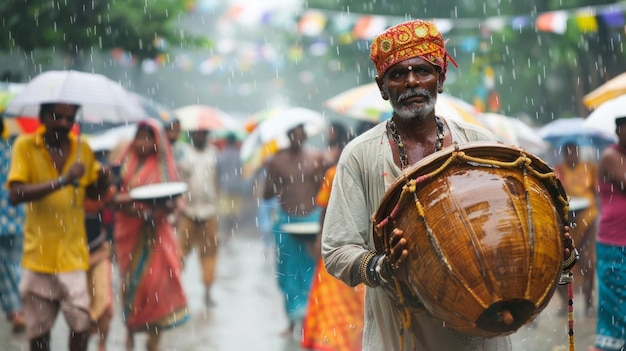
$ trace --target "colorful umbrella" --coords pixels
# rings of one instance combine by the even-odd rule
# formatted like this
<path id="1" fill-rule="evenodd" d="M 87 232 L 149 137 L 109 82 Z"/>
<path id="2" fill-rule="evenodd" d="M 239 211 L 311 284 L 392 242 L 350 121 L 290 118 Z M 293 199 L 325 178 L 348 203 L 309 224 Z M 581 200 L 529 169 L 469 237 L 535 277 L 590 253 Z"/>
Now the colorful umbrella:
<path id="1" fill-rule="evenodd" d="M 270 108 L 259 111 L 253 114 L 245 120 L 244 125 L 244 130 L 250 133 L 262 122 L 267 119 L 277 115 L 277 114 L 285 109 L 285 107 L 273 107 L 275 108 Z"/>
<path id="2" fill-rule="evenodd" d="M 77 104 L 81 106 L 79 122 L 87 122 L 98 123 L 102 122 L 123 123 L 143 119 L 146 115 L 136 99 L 118 83 L 111 80 L 103 75 L 69 70 L 70 71 L 49 71 L 42 73 L 34 78 L 19 92 L 10 100 L 6 108 L 6 114 L 10 116 L 20 116 L 37 118 L 39 114 L 39 106 L 43 103 L 66 103 Z"/>
<path id="3" fill-rule="evenodd" d="M 281 108 L 273 109 L 272 114 L 268 115 L 246 138 L 243 142 L 240 152 L 240 156 L 243 164 L 243 176 L 246 177 L 252 176 L 262 165 L 265 160 L 276 152 L 289 146 L 290 142 L 287 132 L 297 126 L 303 125 L 306 133 L 309 137 L 320 133 L 326 128 L 327 124 L 326 118 L 319 112 L 305 108 L 299 107 Z"/>
<path id="4" fill-rule="evenodd" d="M 239 127 L 239 125 L 236 120 L 224 112 L 214 107 L 196 104 L 194 105 L 189 105 L 173 110 L 180 121 L 182 130 L 190 131 L 199 130 L 214 131 L 228 129 L 235 129 Z"/>
<path id="5" fill-rule="evenodd" d="M 376 83 L 370 83 L 349 89 L 325 101 L 324 105 L 328 108 L 342 115 L 370 122 L 379 122 L 390 117 L 393 111 L 389 102 L 381 97 L 379 89 Z M 478 113 L 472 105 L 460 99 L 451 96 L 447 94 L 439 94 L 435 108 L 438 115 L 453 119 L 460 120 L 479 125 L 482 125 L 475 117 Z"/>
<path id="6" fill-rule="evenodd" d="M 613 78 L 587 94 L 583 98 L 583 102 L 587 107 L 592 109 L 596 108 L 605 102 L 612 99 L 622 95 L 626 93 L 626 72 Z"/>

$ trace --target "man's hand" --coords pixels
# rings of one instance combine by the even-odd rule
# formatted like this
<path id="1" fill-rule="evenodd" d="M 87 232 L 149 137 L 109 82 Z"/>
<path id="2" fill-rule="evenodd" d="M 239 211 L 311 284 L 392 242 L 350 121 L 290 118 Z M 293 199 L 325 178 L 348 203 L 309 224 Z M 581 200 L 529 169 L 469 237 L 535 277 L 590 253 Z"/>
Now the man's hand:
<path id="1" fill-rule="evenodd" d="M 395 228 L 392 233 L 391 240 L 391 251 L 388 256 L 389 256 L 389 262 L 395 275 L 402 279 L 407 278 L 408 272 L 408 263 L 409 253 L 407 247 L 408 243 L 406 238 L 404 238 L 404 234 L 402 230 Z"/>
<path id="2" fill-rule="evenodd" d="M 65 185 L 66 184 L 76 184 L 79 178 L 83 176 L 85 172 L 85 165 L 79 162 L 74 162 L 70 167 L 68 171 L 65 175 L 63 175 Z"/>
<path id="3" fill-rule="evenodd" d="M 98 173 L 98 177 L 97 186 L 100 187 L 107 187 L 111 185 L 115 181 L 115 177 L 114 173 L 110 167 L 103 165 L 100 169 Z"/>

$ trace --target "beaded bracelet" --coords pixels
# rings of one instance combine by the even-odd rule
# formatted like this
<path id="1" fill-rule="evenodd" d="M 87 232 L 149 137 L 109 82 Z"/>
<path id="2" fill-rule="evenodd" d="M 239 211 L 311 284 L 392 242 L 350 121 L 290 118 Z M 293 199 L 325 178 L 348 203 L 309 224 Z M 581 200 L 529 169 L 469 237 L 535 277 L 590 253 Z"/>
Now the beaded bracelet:
<path id="1" fill-rule="evenodd" d="M 362 258 L 359 267 L 359 274 L 363 283 L 368 286 L 372 287 L 376 287 L 377 285 L 375 281 L 375 276 L 371 277 L 369 273 L 370 264 L 372 260 L 377 254 L 373 251 L 368 251 Z"/>
<path id="2" fill-rule="evenodd" d="M 576 248 L 574 248 L 567 259 L 563 261 L 562 266 L 563 267 L 563 271 L 570 271 L 579 259 L 579 254 Z"/>

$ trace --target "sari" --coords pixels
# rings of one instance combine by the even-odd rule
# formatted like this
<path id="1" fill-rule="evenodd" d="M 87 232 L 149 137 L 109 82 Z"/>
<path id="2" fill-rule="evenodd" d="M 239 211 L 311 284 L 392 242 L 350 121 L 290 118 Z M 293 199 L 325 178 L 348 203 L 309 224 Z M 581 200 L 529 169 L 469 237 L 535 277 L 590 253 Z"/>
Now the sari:
<path id="1" fill-rule="evenodd" d="M 166 212 L 155 209 L 151 220 L 145 220 L 138 216 L 119 211 L 115 213 L 114 241 L 121 278 L 124 320 L 128 329 L 132 331 L 162 330 L 174 327 L 189 319 L 187 302 L 182 283 L 182 265 L 178 243 L 175 236 L 173 224 L 168 221 Z M 124 193 L 135 187 L 164 182 L 178 181 L 179 179 L 170 147 L 162 128 L 157 122 L 143 121 L 152 129 L 157 145 L 157 151 L 142 162 L 133 150 L 133 142 L 129 145 L 118 161 L 121 166 L 120 178 L 121 182 L 120 193 Z M 150 205 L 146 203 L 135 203 L 135 207 L 140 209 Z"/>
<path id="2" fill-rule="evenodd" d="M 328 273 L 322 259 L 319 259 L 316 266 L 308 304 L 308 311 L 303 323 L 303 335 L 301 346 L 307 349 L 322 351 L 362 351 L 362 342 L 364 318 L 364 287 L 362 283 L 352 288 Z M 326 171 L 324 180 L 316 198 L 316 203 L 320 206 L 326 208 L 329 199 L 333 180 L 336 170 L 336 165 Z"/>

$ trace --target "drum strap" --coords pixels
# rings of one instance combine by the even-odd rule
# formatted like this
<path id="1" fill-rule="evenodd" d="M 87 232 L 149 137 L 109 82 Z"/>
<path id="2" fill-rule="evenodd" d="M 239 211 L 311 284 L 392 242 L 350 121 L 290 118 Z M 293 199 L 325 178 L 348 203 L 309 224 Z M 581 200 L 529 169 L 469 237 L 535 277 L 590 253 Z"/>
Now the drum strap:
<path id="1" fill-rule="evenodd" d="M 568 286 L 568 331 L 569 351 L 575 351 L 574 332 L 574 316 L 573 297 L 574 293 L 573 288 L 573 283 L 569 283 Z"/>

